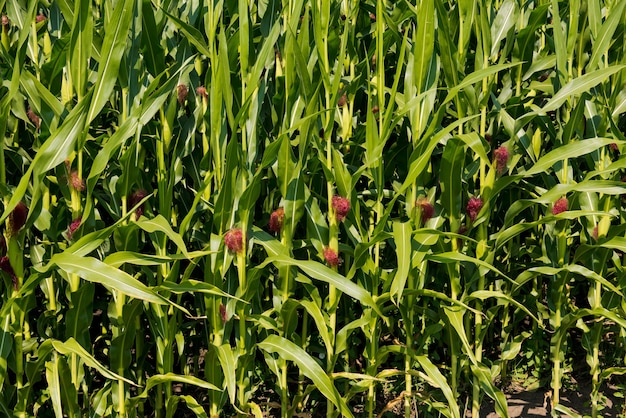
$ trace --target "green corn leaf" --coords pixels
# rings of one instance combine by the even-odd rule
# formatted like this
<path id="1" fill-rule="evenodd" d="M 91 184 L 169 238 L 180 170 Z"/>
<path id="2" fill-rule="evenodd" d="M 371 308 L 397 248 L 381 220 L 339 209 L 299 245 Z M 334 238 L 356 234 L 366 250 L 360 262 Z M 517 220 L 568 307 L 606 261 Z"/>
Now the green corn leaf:
<path id="1" fill-rule="evenodd" d="M 449 86 L 454 86 L 458 84 L 459 73 L 458 62 L 458 52 L 454 41 L 455 37 L 451 29 L 451 23 L 452 19 L 448 10 L 446 3 L 442 0 L 435 0 L 435 4 L 437 11 L 437 31 L 436 31 L 439 50 L 439 56 L 442 62 L 442 70 L 444 74 L 446 82 Z"/>
<path id="2" fill-rule="evenodd" d="M 88 124 L 98 115 L 110 97 L 117 82 L 117 78 L 121 61 L 125 49 L 130 27 L 132 21 L 135 1 L 131 0 L 120 0 L 115 6 L 111 19 L 112 24 L 106 27 L 105 34 L 100 54 L 100 58 L 98 70 L 98 77 L 93 89 L 93 94 L 90 106 L 86 116 L 86 120 Z"/>
<path id="3" fill-rule="evenodd" d="M 490 163 L 490 159 L 487 153 L 489 151 L 489 147 L 481 138 L 476 132 L 471 132 L 473 133 L 464 134 L 454 137 L 457 138 L 464 142 L 467 147 L 473 151 L 476 156 L 477 156 L 483 161 L 488 164 Z"/>
<path id="4" fill-rule="evenodd" d="M 458 93 L 462 90 L 479 82 L 482 82 L 484 79 L 496 74 L 501 71 L 520 65 L 522 63 L 510 63 L 508 64 L 497 64 L 474 72 L 465 77 L 459 84 L 449 89 L 446 98 L 443 100 L 442 105 L 453 100 Z"/>
<path id="5" fill-rule="evenodd" d="M 457 306 L 444 307 L 444 312 L 450 324 L 455 331 L 461 342 L 464 349 L 464 353 L 469 359 L 473 365 L 477 365 L 478 363 L 468 339 L 464 323 L 465 310 L 460 308 Z"/>
<path id="6" fill-rule="evenodd" d="M 190 395 L 182 395 L 178 397 L 179 399 L 185 401 L 185 403 L 191 412 L 192 410 L 196 417 L 201 418 L 208 418 L 208 416 L 204 409 L 196 399 Z"/>
<path id="7" fill-rule="evenodd" d="M 304 212 L 305 196 L 305 184 L 303 179 L 301 176 L 302 171 L 299 162 L 294 168 L 294 173 L 287 186 L 286 193 L 284 196 L 284 213 L 285 217 L 284 222 L 289 224 L 287 231 L 294 231 L 298 222 L 301 218 Z"/>
<path id="8" fill-rule="evenodd" d="M 136 221 L 136 225 L 143 230 L 149 233 L 160 232 L 166 235 L 173 243 L 177 245 L 178 248 L 189 260 L 190 256 L 188 252 L 187 253 L 186 245 L 182 237 L 178 233 L 174 232 L 170 225 L 164 217 L 158 214 L 155 218 L 149 219 L 143 217 Z"/>
<path id="9" fill-rule="evenodd" d="M 187 257 L 183 254 L 163 255 L 164 256 L 157 255 L 145 254 L 128 251 L 118 251 L 107 256 L 102 262 L 117 268 L 125 264 L 151 266 L 183 260 L 191 260 L 205 256 L 214 253 L 213 251 L 195 251 L 187 254 Z"/>
<path id="10" fill-rule="evenodd" d="M 427 254 L 426 259 L 442 263 L 469 262 L 481 267 L 487 268 L 488 269 L 512 282 L 513 280 L 491 264 L 483 260 L 478 259 L 459 252 L 451 251 L 453 252 L 449 252 L 434 254 Z"/>
<path id="11" fill-rule="evenodd" d="M 527 270 L 528 273 L 538 274 L 551 276 L 556 275 L 563 271 L 579 275 L 580 277 L 596 281 L 602 284 L 602 286 L 622 297 L 624 296 L 621 291 L 613 284 L 597 273 L 583 266 L 575 264 L 569 264 L 562 267 L 551 267 L 547 266 L 535 267 Z M 518 278 L 519 283 L 520 278 Z"/>
<path id="12" fill-rule="evenodd" d="M 156 374 L 149 377 L 146 382 L 144 389 L 136 398 L 147 398 L 151 389 L 158 385 L 170 383 L 181 383 L 196 386 L 200 388 L 217 391 L 222 391 L 219 388 L 203 380 L 193 376 L 180 375 L 172 373 L 167 373 L 163 374 Z"/>
<path id="13" fill-rule="evenodd" d="M 464 165 L 465 149 L 465 145 L 459 138 L 452 138 L 446 144 L 443 155 L 441 165 L 441 203 L 443 207 L 450 219 L 452 231 L 458 230 L 458 222 L 461 216 L 462 196 L 462 186 L 461 177 Z"/>
<path id="14" fill-rule="evenodd" d="M 51 339 L 46 340 L 46 343 L 50 343 L 57 352 L 64 355 L 73 354 L 77 355 L 86 365 L 98 371 L 103 376 L 108 379 L 115 380 L 122 380 L 128 384 L 136 386 L 135 383 L 130 380 L 116 374 L 117 373 L 112 372 L 104 367 L 73 338 L 69 338 L 67 341 L 63 342 L 57 340 Z"/>
<path id="15" fill-rule="evenodd" d="M 341 414 L 346 417 L 351 417 L 353 416 L 345 401 L 339 394 L 332 381 L 319 364 L 303 349 L 292 342 L 276 335 L 270 335 L 265 340 L 258 344 L 259 349 L 272 353 L 276 353 L 285 360 L 294 362 L 305 376 L 312 380 L 318 390 L 331 402 L 340 409 Z"/>
<path id="16" fill-rule="evenodd" d="M 143 303 L 138 300 L 134 300 L 129 303 L 125 304 L 123 308 L 121 318 L 117 318 L 120 331 L 119 335 L 111 340 L 109 357 L 110 359 L 111 368 L 118 371 L 126 370 L 130 367 L 132 360 L 131 351 L 135 343 L 137 327 L 136 325 L 139 321 L 143 312 Z"/>
<path id="17" fill-rule="evenodd" d="M 477 298 L 484 301 L 489 298 L 493 298 L 498 299 L 504 301 L 513 305 L 527 314 L 531 318 L 536 321 L 539 327 L 543 327 L 541 321 L 525 306 L 516 300 L 510 295 L 499 291 L 480 290 L 471 293 L 467 298 L 468 301 L 474 298 Z"/>
<path id="18" fill-rule="evenodd" d="M 57 364 L 56 358 L 55 361 L 48 361 L 46 364 L 46 378 L 48 389 L 50 393 L 50 397 L 54 412 L 56 418 L 64 418 L 63 409 L 61 399 L 61 389 L 59 371 Z"/>
<path id="19" fill-rule="evenodd" d="M 261 266 L 264 266 L 270 263 L 296 266 L 307 275 L 314 279 L 328 283 L 332 285 L 342 292 L 350 296 L 356 300 L 374 309 L 380 315 L 384 317 L 377 304 L 370 293 L 365 289 L 357 284 L 350 281 L 343 276 L 326 266 L 316 261 L 304 260 L 298 260 L 284 256 L 276 255 L 268 258 Z"/>
<path id="20" fill-rule="evenodd" d="M 430 138 L 428 140 L 426 147 L 417 149 L 412 156 L 411 160 L 408 174 L 400 189 L 397 193 L 395 198 L 405 191 L 414 183 L 417 178 L 426 168 L 430 162 L 432 154 L 436 147 L 443 138 L 455 129 L 469 121 L 476 118 L 476 116 L 470 116 L 465 118 L 455 121 L 438 132 Z"/>
<path id="21" fill-rule="evenodd" d="M 607 241 L 602 242 L 597 244 L 598 245 L 605 248 L 614 249 L 626 253 L 626 239 L 625 237 L 615 236 L 617 237 L 613 237 Z"/>
<path id="22" fill-rule="evenodd" d="M 397 296 L 397 303 L 399 303 L 402 297 L 402 293 L 405 287 L 411 265 L 412 251 L 411 239 L 412 227 L 410 222 L 393 222 L 393 235 L 396 248 L 396 255 L 398 263 L 398 269 L 391 285 L 391 295 L 392 299 Z"/>
<path id="23" fill-rule="evenodd" d="M 73 86 L 79 98 L 82 98 L 86 91 L 89 72 L 89 61 L 91 57 L 93 30 L 93 14 L 90 0 L 80 0 L 75 3 L 75 11 L 69 47 L 70 55 L 70 63 L 69 67 Z"/>
<path id="24" fill-rule="evenodd" d="M 334 334 L 333 336 L 329 331 L 329 318 L 323 314 L 319 306 L 314 301 L 302 300 L 300 303 L 307 311 L 314 321 L 317 327 L 318 332 L 324 343 L 328 354 L 332 353 L 339 354 L 340 352 L 336 350 Z"/>
<path id="25" fill-rule="evenodd" d="M 536 41 L 537 29 L 544 25 L 550 4 L 543 4 L 536 7 L 532 10 L 526 26 L 520 29 L 517 35 L 518 48 L 520 61 L 523 62 L 522 67 L 524 72 L 532 66 L 534 47 Z"/>
<path id="26" fill-rule="evenodd" d="M 141 98 L 141 106 L 135 106 L 126 120 L 105 142 L 102 148 L 94 159 L 94 163 L 88 175 L 88 191 L 92 190 L 95 185 L 95 180 L 106 168 L 114 152 L 118 150 L 127 139 L 135 135 L 136 131 L 142 126 L 148 123 L 164 104 L 167 99 L 176 86 L 180 77 L 184 77 L 191 68 L 190 62 L 192 58 L 188 58 L 165 82 L 163 79 L 167 74 L 167 70 L 162 73 L 152 81 Z"/>
<path id="27" fill-rule="evenodd" d="M 413 42 L 413 58 L 414 56 L 413 71 L 414 84 L 418 94 L 423 92 L 427 78 L 427 72 L 430 70 L 432 57 L 435 45 L 435 36 L 436 20 L 434 0 L 428 0 L 419 3 L 419 9 L 418 13 L 419 19 L 417 30 Z"/>
<path id="28" fill-rule="evenodd" d="M 143 58 L 144 58 L 147 70 L 155 77 L 160 74 L 165 70 L 165 53 L 160 43 L 160 38 L 155 36 L 151 36 L 151 34 L 159 33 L 155 18 L 154 11 L 150 0 L 142 0 L 143 3 L 141 16 L 142 22 L 142 38 L 141 36 Z"/>
<path id="29" fill-rule="evenodd" d="M 553 16 L 552 23 L 554 42 L 554 52 L 556 56 L 557 85 L 557 89 L 567 82 L 567 53 L 568 53 L 565 29 L 562 24 L 558 1 L 557 0 L 553 0 L 550 2 L 551 6 L 550 14 Z"/>
<path id="30" fill-rule="evenodd" d="M 46 88 L 37 78 L 28 71 L 25 71 L 20 73 L 20 87 L 25 90 L 29 103 L 39 115 L 43 110 L 42 105 L 44 104 L 52 110 L 57 117 L 61 116 L 65 109 L 57 97 L 53 95 L 51 91 Z M 45 123 L 45 119 L 41 121 Z"/>
<path id="31" fill-rule="evenodd" d="M 611 138 L 591 138 L 575 142 L 573 142 L 559 147 L 549 152 L 542 157 L 531 167 L 526 171 L 519 173 L 525 176 L 532 176 L 536 174 L 545 172 L 558 162 L 567 159 L 579 157 L 590 153 L 602 147 L 610 145 L 612 143 L 617 143 L 621 144 L 621 142 Z"/>
<path id="32" fill-rule="evenodd" d="M 0 385 L 3 385 L 5 380 L 7 376 L 8 359 L 10 354 L 12 350 L 13 343 L 13 339 L 9 328 L 11 321 L 10 315 L 3 314 L 2 319 L 2 326 L 0 329 Z"/>
<path id="33" fill-rule="evenodd" d="M 505 0 L 500 6 L 491 27 L 491 33 L 492 45 L 490 53 L 490 57 L 492 61 L 495 61 L 500 50 L 500 42 L 505 39 L 508 33 L 515 25 L 517 23 L 519 11 L 517 2 L 513 0 Z"/>
<path id="34" fill-rule="evenodd" d="M 268 255 L 273 256 L 280 255 L 287 256 L 289 252 L 285 246 L 279 241 L 275 238 L 266 232 L 262 230 L 257 227 L 254 227 L 252 233 L 252 237 L 255 243 L 262 245 L 266 251 Z"/>
<path id="35" fill-rule="evenodd" d="M 593 50 L 591 57 L 587 63 L 586 67 L 587 71 L 594 70 L 599 67 L 600 59 L 606 54 L 609 49 L 610 45 L 614 40 L 613 38 L 618 25 L 623 22 L 623 14 L 626 3 L 622 2 L 617 2 L 612 8 L 605 21 L 602 25 L 598 34 L 594 33 Z M 594 9 L 593 5 L 587 7 Z"/>
<path id="36" fill-rule="evenodd" d="M 471 366 L 472 373 L 479 379 L 480 385 L 484 392 L 495 401 L 495 408 L 496 412 L 500 417 L 507 418 L 509 417 L 508 412 L 508 408 L 506 399 L 503 393 L 494 384 L 489 371 L 484 365 L 480 364 Z"/>
<path id="37" fill-rule="evenodd" d="M 451 305 L 453 305 L 461 309 L 469 311 L 476 315 L 481 315 L 481 312 L 473 308 L 463 301 L 452 298 L 441 292 L 436 291 L 429 289 L 406 289 L 403 294 L 407 295 L 424 296 L 430 298 L 443 301 Z M 384 294 L 379 297 L 382 299 L 386 299 Z"/>
<path id="38" fill-rule="evenodd" d="M 32 176 L 37 185 L 41 176 L 48 171 L 64 161 L 72 151 L 83 129 L 85 122 L 85 112 L 90 99 L 89 95 L 79 102 L 66 118 L 60 128 L 56 130 L 54 134 L 50 136 L 38 151 L 33 161 L 24 175 L 23 175 L 13 193 L 9 202 L 5 206 L 3 214 L 0 218 L 0 222 L 4 221 L 16 206 L 23 198 L 30 184 Z"/>
<path id="39" fill-rule="evenodd" d="M 120 292 L 128 296 L 156 304 L 167 304 L 168 302 L 158 295 L 151 289 L 127 273 L 106 264 L 94 258 L 88 257 L 79 257 L 75 255 L 63 253 L 60 253 L 53 256 L 49 264 L 54 265 L 68 273 L 75 274 L 90 282 L 103 284 L 109 288 Z"/>
<path id="40" fill-rule="evenodd" d="M 337 353 L 342 353 L 347 349 L 347 345 L 348 339 L 354 330 L 365 326 L 371 322 L 371 317 L 372 311 L 365 311 L 362 316 L 358 319 L 352 321 L 341 328 L 337 333 L 335 337 L 335 342 L 334 351 Z"/>
<path id="41" fill-rule="evenodd" d="M 618 196 L 622 194 L 626 191 L 626 186 L 623 182 L 606 180 L 590 180 L 572 184 L 558 184 L 548 191 L 532 201 L 541 204 L 551 204 L 559 198 L 572 192 L 587 193 L 600 193 L 608 195 L 614 195 Z M 583 212 L 602 212 L 598 211 L 584 210 Z"/>
<path id="42" fill-rule="evenodd" d="M 590 31 L 593 38 L 597 38 L 599 32 L 602 24 L 602 14 L 600 0 L 591 0 L 587 2 L 588 19 Z"/>
<path id="43" fill-rule="evenodd" d="M 164 282 L 160 285 L 153 288 L 156 292 L 161 290 L 178 294 L 189 293 L 193 294 L 198 293 L 211 294 L 217 296 L 235 299 L 236 301 L 247 303 L 243 300 L 227 293 L 215 286 L 207 283 L 191 279 L 189 280 L 185 280 L 178 283 L 167 281 Z"/>
<path id="44" fill-rule="evenodd" d="M 89 329 L 93 319 L 93 303 L 95 292 L 95 287 L 92 283 L 88 282 L 81 285 L 79 289 L 71 295 L 72 307 L 68 310 L 66 320 L 66 328 L 65 332 L 66 338 L 73 338 L 86 349 L 91 347 Z"/>
<path id="45" fill-rule="evenodd" d="M 236 383 L 237 385 L 236 376 L 237 364 L 238 356 L 233 348 L 228 344 L 224 344 L 218 347 L 215 347 L 224 376 L 225 384 L 231 403 L 235 404 L 236 388 Z"/>
<path id="46" fill-rule="evenodd" d="M 594 271 L 578 264 L 569 264 L 562 267 L 556 267 L 542 266 L 529 268 L 519 275 L 515 281 L 516 286 L 521 287 L 531 279 L 540 275 L 552 276 L 560 273 L 564 271 L 575 274 L 592 281 L 596 281 L 609 290 L 622 297 L 622 292 L 612 283 Z"/>
<path id="47" fill-rule="evenodd" d="M 613 321 L 623 328 L 626 328 L 626 319 L 623 314 L 599 307 L 601 308 L 587 309 L 585 308 L 577 310 L 568 314 L 562 319 L 561 326 L 557 329 L 556 329 L 550 344 L 558 349 L 554 353 L 560 353 L 564 338 L 569 334 L 569 330 L 575 325 L 578 320 L 585 317 L 604 318 Z"/>
<path id="48" fill-rule="evenodd" d="M 201 32 L 192 26 L 162 9 L 162 11 L 178 28 L 185 36 L 188 41 L 197 48 L 199 52 L 208 57 L 211 57 L 212 55 L 206 45 L 207 43 Z"/>
<path id="49" fill-rule="evenodd" d="M 556 92 L 556 93 L 541 109 L 541 113 L 546 113 L 558 109 L 568 99 L 573 96 L 576 96 L 589 91 L 596 86 L 606 80 L 612 75 L 626 68 L 626 65 L 619 65 L 594 71 L 574 79 L 569 82 Z"/>
<path id="50" fill-rule="evenodd" d="M 440 371 L 438 367 L 434 365 L 428 357 L 423 355 L 421 356 L 416 356 L 415 358 L 429 378 L 429 383 L 437 388 L 441 389 L 449 405 L 451 416 L 456 418 L 460 418 L 459 407 L 455 396 L 446 379 Z"/>

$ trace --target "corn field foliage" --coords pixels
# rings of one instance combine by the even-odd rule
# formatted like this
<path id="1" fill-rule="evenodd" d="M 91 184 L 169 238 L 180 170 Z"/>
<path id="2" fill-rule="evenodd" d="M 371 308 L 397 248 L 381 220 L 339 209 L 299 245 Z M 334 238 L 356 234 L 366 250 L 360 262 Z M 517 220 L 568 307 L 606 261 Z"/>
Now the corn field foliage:
<path id="1" fill-rule="evenodd" d="M 617 0 L 261 0 L 255 3 L 242 0 L 0 0 L 1 24 L 0 61 L 0 192 L 1 198 L 0 414 L 6 416 L 77 417 L 376 416 L 392 406 L 406 416 L 478 417 L 480 406 L 490 402 L 497 413 L 507 417 L 506 385 L 522 381 L 528 389 L 551 390 L 552 415 L 577 415 L 562 403 L 559 395 L 575 371 L 590 381 L 589 415 L 602 416 L 606 384 L 620 385 L 626 370 L 625 176 L 626 170 L 626 2 Z"/>

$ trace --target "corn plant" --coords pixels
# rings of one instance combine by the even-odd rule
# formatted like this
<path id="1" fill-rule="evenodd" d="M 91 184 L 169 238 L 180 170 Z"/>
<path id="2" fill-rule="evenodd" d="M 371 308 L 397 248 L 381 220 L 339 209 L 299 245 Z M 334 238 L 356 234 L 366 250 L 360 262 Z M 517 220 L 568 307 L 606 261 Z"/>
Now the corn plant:
<path id="1" fill-rule="evenodd" d="M 624 34 L 625 2 L 605 0 L 424 0 L 418 1 L 350 0 L 79 1 L 0 1 L 0 194 L 2 198 L 0 349 L 0 407 L 4 415 L 34 416 L 49 408 L 57 416 L 292 416 L 310 412 L 329 416 L 380 416 L 389 410 L 405 416 L 477 416 L 489 397 L 499 415 L 508 416 L 505 388 L 519 376 L 551 391 L 552 416 L 579 414 L 562 403 L 561 388 L 581 369 L 592 381 L 589 416 L 602 416 L 604 387 L 626 373 L 623 254 L 626 250 L 623 193 L 626 108 Z"/>

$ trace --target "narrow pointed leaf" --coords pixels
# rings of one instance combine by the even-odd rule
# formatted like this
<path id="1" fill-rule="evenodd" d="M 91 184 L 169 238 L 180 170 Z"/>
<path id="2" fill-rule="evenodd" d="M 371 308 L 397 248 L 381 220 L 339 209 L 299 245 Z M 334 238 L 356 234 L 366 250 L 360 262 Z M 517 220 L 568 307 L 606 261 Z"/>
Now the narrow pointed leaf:
<path id="1" fill-rule="evenodd" d="M 87 123 L 90 123 L 99 113 L 109 99 L 117 82 L 117 78 L 122 57 L 123 57 L 130 27 L 132 20 L 135 0 L 121 0 L 116 3 L 115 8 L 111 17 L 111 24 L 106 27 L 104 40 L 102 45 L 98 67 L 98 76 L 97 81 L 94 87 L 92 100 L 86 117 Z"/>
<path id="2" fill-rule="evenodd" d="M 319 364 L 303 349 L 292 342 L 276 335 L 271 335 L 262 342 L 258 344 L 259 348 L 270 353 L 276 353 L 284 359 L 295 363 L 303 374 L 307 377 L 312 380 L 318 390 L 331 402 L 340 409 L 341 414 L 346 417 L 351 417 L 353 416 L 345 401 L 340 395 L 329 377 Z"/>
<path id="3" fill-rule="evenodd" d="M 573 96 L 576 96 L 589 91 L 594 87 L 608 79 L 612 75 L 626 68 L 626 65 L 616 65 L 608 68 L 597 70 L 574 79 L 566 84 L 541 108 L 541 112 L 546 113 L 557 109 L 568 99 Z"/>
<path id="4" fill-rule="evenodd" d="M 129 384 L 136 386 L 134 382 L 121 376 L 109 370 L 102 365 L 75 340 L 73 338 L 69 338 L 65 343 L 57 340 L 49 340 L 56 351 L 63 355 L 74 354 L 81 358 L 82 361 L 88 366 L 98 371 L 103 376 L 112 380 L 122 380 Z"/>
<path id="5" fill-rule="evenodd" d="M 78 257 L 74 255 L 63 253 L 58 253 L 50 260 L 52 264 L 69 273 L 76 274 L 86 280 L 95 283 L 99 283 L 124 294 L 131 297 L 157 304 L 167 304 L 167 302 L 155 293 L 148 287 L 127 273 L 106 264 L 94 258 L 88 257 Z"/>
<path id="6" fill-rule="evenodd" d="M 383 317 L 382 313 L 371 295 L 367 290 L 357 284 L 350 281 L 340 274 L 326 266 L 318 262 L 307 260 L 297 260 L 284 256 L 277 255 L 268 258 L 263 265 L 270 263 L 290 265 L 296 266 L 307 275 L 314 279 L 328 283 L 334 286 L 339 290 L 367 306 L 371 307 Z"/>

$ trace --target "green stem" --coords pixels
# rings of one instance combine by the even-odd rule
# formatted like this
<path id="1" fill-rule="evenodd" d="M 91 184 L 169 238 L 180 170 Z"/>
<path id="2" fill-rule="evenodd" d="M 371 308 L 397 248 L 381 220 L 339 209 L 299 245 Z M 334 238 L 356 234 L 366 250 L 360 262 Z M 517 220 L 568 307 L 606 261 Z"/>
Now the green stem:
<path id="1" fill-rule="evenodd" d="M 308 343 L 308 312 L 305 310 L 302 317 L 302 328 L 301 332 L 302 338 L 302 349 L 306 350 Z M 301 409 L 303 408 L 302 400 L 304 392 L 304 381 L 305 377 L 301 369 L 299 367 L 298 382 L 298 397 L 299 403 L 298 408 Z"/>
<path id="2" fill-rule="evenodd" d="M 560 399 L 561 377 L 562 373 L 561 368 L 561 351 L 562 347 L 552 344 L 553 372 L 552 383 L 553 397 L 552 395 L 553 407 L 552 415 L 557 416 L 554 410 L 560 403 Z M 561 273 L 555 277 L 557 287 L 556 292 L 557 297 L 555 301 L 554 324 L 554 329 L 557 333 L 561 327 L 563 302 L 565 298 L 565 286 L 567 278 L 567 273 Z M 567 242 L 567 236 L 566 232 L 568 228 L 568 221 L 562 221 L 562 224 L 557 233 L 556 239 L 557 241 L 557 255 L 558 259 L 557 264 L 560 267 L 566 264 Z"/>
<path id="3" fill-rule="evenodd" d="M 125 402 L 126 400 L 126 384 L 123 380 L 119 380 L 117 383 L 118 409 L 119 416 L 123 417 L 126 416 Z M 118 320 L 118 322 L 123 322 L 123 309 L 126 302 L 126 299 L 124 295 L 118 292 L 115 304 L 116 304 L 116 308 Z M 124 376 L 126 370 L 122 367 L 119 367 L 117 371 L 116 371 L 120 376 Z M 117 332 L 120 333 L 120 331 L 124 332 L 118 329 Z M 71 366 L 74 366 L 74 360 Z"/>
<path id="4" fill-rule="evenodd" d="M 247 364 L 246 357 L 250 354 L 246 342 L 247 333 L 246 320 L 247 316 L 246 309 L 246 305 L 241 304 L 238 310 L 239 322 L 239 338 L 238 342 L 239 358 L 244 364 Z M 247 244 L 246 243 L 247 239 L 244 236 L 243 243 L 243 249 L 236 255 L 238 276 L 239 280 L 239 286 L 242 296 L 246 296 L 247 290 L 246 263 Z M 245 410 L 247 402 L 246 383 L 247 367 L 239 366 L 240 370 L 240 374 L 238 382 L 238 393 L 239 409 Z M 242 221 L 242 230 L 246 231 L 246 223 Z"/>
<path id="5" fill-rule="evenodd" d="M 329 212 L 329 248 L 338 253 L 338 228 L 335 211 L 332 205 L 332 198 L 334 194 L 333 184 L 328 180 L 327 187 Z M 338 300 L 338 293 L 334 285 L 329 284 L 328 308 L 329 314 L 329 327 L 334 337 L 336 331 L 336 311 Z M 334 366 L 334 349 L 330 345 L 327 349 L 327 372 L 332 373 Z M 327 159 L 328 169 L 332 171 L 332 144 L 330 134 L 327 134 Z M 328 400 L 327 405 L 327 417 L 333 416 L 334 412 L 334 404 Z M 337 270 L 336 265 L 332 269 Z"/>

